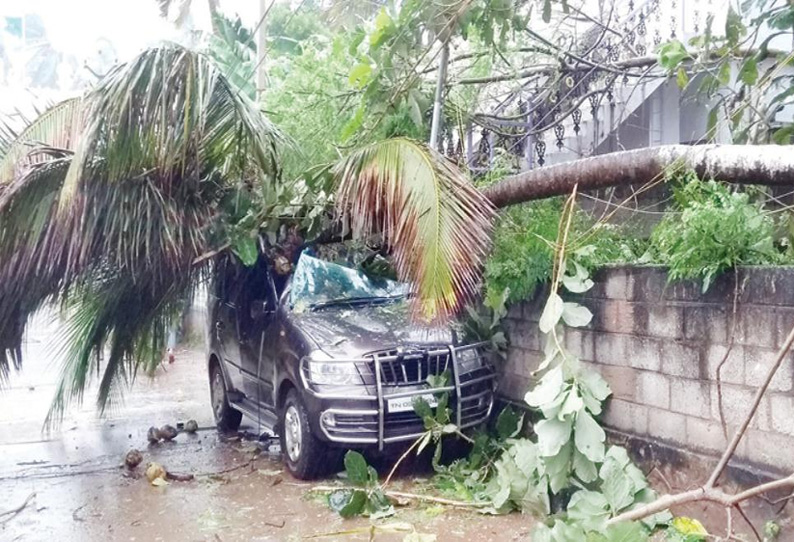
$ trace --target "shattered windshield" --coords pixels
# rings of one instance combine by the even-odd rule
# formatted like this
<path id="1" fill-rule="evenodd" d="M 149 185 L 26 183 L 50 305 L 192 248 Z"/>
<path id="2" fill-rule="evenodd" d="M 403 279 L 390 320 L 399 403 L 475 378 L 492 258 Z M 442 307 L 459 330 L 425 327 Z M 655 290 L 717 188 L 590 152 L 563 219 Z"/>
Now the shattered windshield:
<path id="1" fill-rule="evenodd" d="M 361 271 L 315 258 L 305 253 L 300 256 L 293 275 L 290 296 L 290 305 L 299 310 L 331 304 L 349 302 L 365 302 L 369 301 L 402 298 L 410 292 L 408 285 L 383 278 L 372 277 Z"/>

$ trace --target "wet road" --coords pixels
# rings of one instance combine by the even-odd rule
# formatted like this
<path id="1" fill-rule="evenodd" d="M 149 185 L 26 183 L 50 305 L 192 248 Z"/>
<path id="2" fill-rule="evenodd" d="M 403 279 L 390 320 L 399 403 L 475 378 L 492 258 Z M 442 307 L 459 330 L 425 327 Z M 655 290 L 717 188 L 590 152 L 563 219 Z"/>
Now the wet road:
<path id="1" fill-rule="evenodd" d="M 234 540 L 287 541 L 315 538 L 321 540 L 369 540 L 369 519 L 342 520 L 308 491 L 312 484 L 300 483 L 282 472 L 280 463 L 267 453 L 259 453 L 254 442 L 221 436 L 214 430 L 201 348 L 178 351 L 175 363 L 159 370 L 155 378 L 140 377 L 124 395 L 124 401 L 102 419 L 95 414 L 93 389 L 87 393 L 83 406 L 72 405 L 58 431 L 42 433 L 42 426 L 55 390 L 60 365 L 51 343 L 59 327 L 53 319 L 40 316 L 32 326 L 25 347 L 24 372 L 12 375 L 11 386 L 0 393 L 0 541 L 105 541 L 109 540 L 220 541 Z M 526 538 L 532 521 L 519 515 L 486 518 L 471 512 L 428 506 L 411 506 L 376 524 L 381 527 L 373 540 L 401 541 L 409 530 L 437 534 L 437 541 L 508 541 Z M 192 482 L 172 482 L 166 487 L 152 487 L 142 475 L 142 466 L 132 474 L 119 466 L 129 448 L 137 448 L 144 453 L 144 463 L 156 460 L 172 472 L 200 475 Z M 196 418 L 201 429 L 196 435 L 181 434 L 171 443 L 148 446 L 145 435 L 150 425 L 174 424 Z M 18 514 L 3 514 L 27 502 Z M 409 479 L 402 479 L 394 487 L 410 486 Z M 254 434 L 257 429 L 249 424 L 246 428 Z"/>

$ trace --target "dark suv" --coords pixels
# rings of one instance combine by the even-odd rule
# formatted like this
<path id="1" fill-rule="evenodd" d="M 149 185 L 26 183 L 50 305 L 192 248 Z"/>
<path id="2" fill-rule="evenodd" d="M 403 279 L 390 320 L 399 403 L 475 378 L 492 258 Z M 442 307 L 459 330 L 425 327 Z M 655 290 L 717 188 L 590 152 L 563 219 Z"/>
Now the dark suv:
<path id="1" fill-rule="evenodd" d="M 448 392 L 453 421 L 463 430 L 487 421 L 493 405 L 494 369 L 481 344 L 460 344 L 452 328 L 432 328 L 411 323 L 407 300 L 410 291 L 404 284 L 369 276 L 360 271 L 302 254 L 289 278 L 276 277 L 263 257 L 255 266 L 247 269 L 230 256 L 219 261 L 209 309 L 210 336 L 208 358 L 212 407 L 217 424 L 224 429 L 237 429 L 244 414 L 279 433 L 286 467 L 298 478 L 311 478 L 327 468 L 329 448 L 383 448 L 392 443 L 414 439 L 424 431 L 423 422 L 412 409 L 415 397 L 422 397 L 433 406 L 441 393 Z M 446 384 L 431 388 L 429 375 L 446 375 Z"/>

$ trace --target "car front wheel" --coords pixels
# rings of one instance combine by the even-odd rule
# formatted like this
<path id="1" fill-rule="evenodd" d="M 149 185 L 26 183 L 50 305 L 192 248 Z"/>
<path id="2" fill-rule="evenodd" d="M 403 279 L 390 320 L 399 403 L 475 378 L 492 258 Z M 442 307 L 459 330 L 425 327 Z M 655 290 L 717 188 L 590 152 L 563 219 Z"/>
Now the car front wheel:
<path id="1" fill-rule="evenodd" d="M 217 363 L 213 363 L 211 367 L 210 376 L 210 382 L 211 404 L 215 421 L 219 429 L 236 431 L 239 427 L 242 419 L 242 413 L 230 406 L 228 399 L 225 381 L 221 369 Z"/>
<path id="2" fill-rule="evenodd" d="M 327 447 L 311 433 L 307 411 L 298 394 L 297 390 L 291 389 L 288 393 L 280 413 L 280 443 L 285 464 L 288 470 L 298 479 L 307 480 L 315 478 L 322 474 L 327 464 L 326 457 Z"/>

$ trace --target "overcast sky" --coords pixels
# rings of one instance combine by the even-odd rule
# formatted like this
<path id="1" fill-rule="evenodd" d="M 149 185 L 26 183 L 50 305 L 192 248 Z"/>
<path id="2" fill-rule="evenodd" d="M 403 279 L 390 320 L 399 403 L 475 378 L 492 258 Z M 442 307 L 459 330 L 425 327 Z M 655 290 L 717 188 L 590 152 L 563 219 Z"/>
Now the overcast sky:
<path id="1" fill-rule="evenodd" d="M 34 13 L 42 18 L 50 40 L 57 50 L 80 57 L 88 55 L 98 40 L 104 37 L 113 42 L 122 60 L 128 58 L 146 46 L 164 39 L 174 39 L 173 27 L 159 16 L 159 10 L 156 0 L 0 0 L 0 16 L 18 16 Z M 259 8 L 259 0 L 220 0 L 221 9 L 230 14 L 239 13 L 247 24 L 256 24 Z M 195 23 L 201 27 L 208 27 L 209 22 L 205 7 L 206 1 L 194 0 Z"/>

